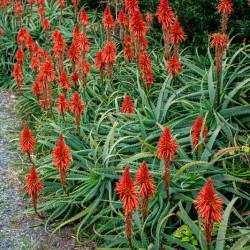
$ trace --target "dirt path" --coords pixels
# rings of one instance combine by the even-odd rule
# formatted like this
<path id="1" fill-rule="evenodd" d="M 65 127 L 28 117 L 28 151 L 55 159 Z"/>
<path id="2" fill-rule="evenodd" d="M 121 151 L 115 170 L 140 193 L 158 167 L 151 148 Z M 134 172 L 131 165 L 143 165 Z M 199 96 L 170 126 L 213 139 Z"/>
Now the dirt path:
<path id="1" fill-rule="evenodd" d="M 29 198 L 27 195 L 24 199 L 24 182 L 19 179 L 19 175 L 26 169 L 31 167 L 27 164 L 24 164 L 20 155 L 19 145 L 19 141 L 15 140 L 11 140 L 11 137 L 19 137 L 20 131 L 22 125 L 19 120 L 14 109 L 16 99 L 14 95 L 4 92 L 0 90 L 0 249 L 65 249 L 93 249 L 93 247 L 76 247 L 74 236 L 71 236 L 71 228 L 66 228 L 62 229 L 61 233 L 65 238 L 61 238 L 58 234 L 54 235 L 51 242 L 49 242 L 49 236 L 53 229 L 46 233 L 43 226 L 39 227 L 32 227 L 30 226 L 45 222 L 34 214 L 28 216 L 24 215 L 20 215 L 20 213 L 28 208 Z"/>

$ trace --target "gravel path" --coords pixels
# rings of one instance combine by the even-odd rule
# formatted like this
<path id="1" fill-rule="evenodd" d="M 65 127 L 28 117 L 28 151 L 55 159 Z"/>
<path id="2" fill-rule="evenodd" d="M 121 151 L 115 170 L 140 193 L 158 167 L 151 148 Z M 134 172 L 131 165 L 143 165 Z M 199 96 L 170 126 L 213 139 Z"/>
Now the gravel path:
<path id="1" fill-rule="evenodd" d="M 14 107 L 16 99 L 14 95 L 0 90 L 0 249 L 72 249 L 94 249 L 94 245 L 87 247 L 76 247 L 74 237 L 70 235 L 71 231 L 71 227 L 64 227 L 61 231 L 62 238 L 57 234 L 54 235 L 51 242 L 49 242 L 49 236 L 53 229 L 46 233 L 43 227 L 31 227 L 32 225 L 36 225 L 45 221 L 35 215 L 18 215 L 23 211 L 28 208 L 28 203 L 29 197 L 23 199 L 24 193 L 24 184 L 18 177 L 24 168 L 30 168 L 30 166 L 25 166 L 22 162 L 19 147 L 19 142 L 15 140 L 11 140 L 11 135 L 20 134 L 20 128 L 16 128 L 18 124 L 22 126 L 16 114 Z"/>

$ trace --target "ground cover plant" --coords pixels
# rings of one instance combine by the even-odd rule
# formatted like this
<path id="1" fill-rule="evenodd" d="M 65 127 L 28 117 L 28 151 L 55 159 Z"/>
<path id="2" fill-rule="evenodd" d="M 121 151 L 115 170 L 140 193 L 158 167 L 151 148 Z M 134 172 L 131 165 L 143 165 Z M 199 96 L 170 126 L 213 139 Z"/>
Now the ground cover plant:
<path id="1" fill-rule="evenodd" d="M 171 249 L 242 249 L 249 246 L 249 136 L 250 116 L 249 93 L 250 71 L 250 47 L 246 41 L 239 43 L 234 42 L 235 37 L 228 37 L 228 22 L 234 6 L 230 0 L 219 0 L 217 10 L 221 15 L 221 22 L 213 34 L 208 34 L 206 50 L 199 54 L 199 49 L 188 50 L 183 44 L 186 36 L 168 0 L 161 0 L 158 4 L 157 12 L 141 14 L 137 0 L 125 0 L 116 18 L 107 5 L 103 13 L 90 11 L 76 0 L 68 3 L 61 1 L 33 0 L 22 2 L 1 1 L 0 37 L 2 50 L 2 69 L 12 74 L 1 77 L 2 87 L 18 90 L 19 96 L 18 105 L 22 111 L 25 124 L 20 136 L 20 148 L 25 152 L 30 163 L 30 171 L 26 181 L 27 192 L 31 197 L 33 207 L 23 213 L 35 213 L 39 216 L 48 217 L 44 228 L 54 227 L 56 232 L 69 223 L 74 225 L 76 242 L 80 245 L 95 240 L 100 248 Z M 158 39 L 151 35 L 152 22 L 157 20 L 162 28 L 162 34 Z M 15 54 L 15 63 L 4 59 L 10 54 Z M 83 243 L 82 237 L 87 238 Z"/>

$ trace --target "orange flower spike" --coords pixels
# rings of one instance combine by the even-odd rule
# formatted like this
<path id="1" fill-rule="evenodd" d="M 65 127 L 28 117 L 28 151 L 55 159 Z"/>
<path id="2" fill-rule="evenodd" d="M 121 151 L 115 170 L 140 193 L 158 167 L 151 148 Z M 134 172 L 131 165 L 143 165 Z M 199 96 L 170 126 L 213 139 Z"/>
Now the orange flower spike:
<path id="1" fill-rule="evenodd" d="M 223 208 L 222 204 L 224 203 L 220 197 L 218 197 L 218 194 L 215 194 L 215 190 L 212 181 L 210 176 L 208 180 L 201 191 L 199 193 L 197 199 L 192 202 L 197 206 L 195 207 L 200 217 L 204 220 L 205 224 L 205 236 L 207 244 L 207 246 L 209 246 L 211 241 L 214 223 L 214 222 L 218 222 L 222 220 L 222 214 Z"/>
<path id="2" fill-rule="evenodd" d="M 127 43 L 125 46 L 124 51 L 124 53 L 128 61 L 131 62 L 134 57 L 134 53 L 132 47 L 131 48 L 131 43 Z"/>
<path id="3" fill-rule="evenodd" d="M 55 78 L 55 74 L 54 65 L 52 60 L 51 57 L 47 57 L 46 61 L 43 64 L 41 70 L 41 74 L 42 78 L 48 81 L 48 82 L 52 82 Z"/>
<path id="4" fill-rule="evenodd" d="M 130 45 L 132 42 L 131 37 L 128 35 L 126 35 L 124 39 L 124 43 L 127 44 L 129 43 Z"/>
<path id="5" fill-rule="evenodd" d="M 64 6 L 65 5 L 63 0 L 58 0 L 58 5 L 60 6 L 61 16 L 62 14 L 62 10 Z"/>
<path id="6" fill-rule="evenodd" d="M 24 53 L 20 47 L 19 47 L 16 54 L 15 58 L 22 66 L 23 61 L 24 63 L 25 58 Z"/>
<path id="7" fill-rule="evenodd" d="M 103 52 L 104 51 L 98 51 L 98 52 L 95 59 L 95 67 L 99 69 L 99 70 L 101 81 L 103 81 L 103 71 L 105 67 L 106 64 L 104 59 Z"/>
<path id="8" fill-rule="evenodd" d="M 155 186 L 153 183 L 152 177 L 151 177 L 147 166 L 145 161 L 143 161 L 141 166 L 138 170 L 135 177 L 135 185 L 139 186 L 140 187 L 140 191 L 139 194 L 142 198 L 142 216 L 143 220 L 145 220 L 147 216 L 148 205 L 149 199 L 150 196 L 154 196 Z"/>
<path id="9" fill-rule="evenodd" d="M 180 64 L 181 65 L 175 55 L 175 54 L 174 52 L 172 59 L 171 57 L 170 61 L 168 61 L 168 65 L 166 69 L 168 69 L 169 74 L 172 75 L 173 75 L 174 78 L 176 76 L 176 74 L 180 74 L 179 69 L 181 69 L 181 68 Z"/>
<path id="10" fill-rule="evenodd" d="M 125 10 L 130 16 L 134 14 L 135 11 L 139 10 L 138 1 L 136 0 L 125 0 Z"/>
<path id="11" fill-rule="evenodd" d="M 35 57 L 34 56 L 31 60 L 31 64 L 32 70 L 33 68 L 35 72 L 35 76 L 37 76 L 37 73 L 40 68 L 41 65 L 39 59 Z"/>
<path id="12" fill-rule="evenodd" d="M 120 201 L 123 201 L 124 205 L 123 205 L 125 212 L 126 213 L 130 212 L 134 209 L 135 210 L 137 210 L 139 206 L 138 203 L 139 200 L 137 194 L 139 193 L 136 191 L 136 187 L 130 175 L 129 168 L 130 167 L 126 166 L 124 172 L 122 176 L 119 180 L 116 186 L 115 191 L 118 191 L 118 193 L 120 196 Z"/>
<path id="13" fill-rule="evenodd" d="M 123 201 L 123 205 L 125 212 L 125 222 L 126 234 L 129 242 L 132 236 L 132 212 L 133 210 L 137 210 L 139 206 L 138 203 L 139 200 L 137 194 L 139 193 L 136 191 L 136 187 L 130 175 L 128 166 L 126 166 L 122 177 L 118 181 L 116 186 L 115 191 L 117 191 L 120 197 L 120 201 Z"/>
<path id="14" fill-rule="evenodd" d="M 103 52 L 103 56 L 104 60 L 107 65 L 107 69 L 111 82 L 112 82 L 113 65 L 116 61 L 116 54 L 117 50 L 114 43 L 112 41 L 108 41 L 104 48 Z"/>
<path id="15" fill-rule="evenodd" d="M 21 149 L 27 153 L 29 159 L 30 161 L 30 155 L 32 151 L 33 150 L 35 145 L 35 141 L 32 135 L 31 131 L 28 126 L 26 121 L 24 128 L 21 133 L 20 143 Z"/>
<path id="16" fill-rule="evenodd" d="M 126 16 L 123 11 L 122 8 L 119 13 L 117 18 L 117 22 L 120 26 L 120 36 L 121 40 L 123 40 L 124 32 L 124 28 L 126 24 Z"/>
<path id="17" fill-rule="evenodd" d="M 80 78 L 78 74 L 74 71 L 73 72 L 71 76 L 71 80 L 72 80 L 76 89 L 77 85 L 77 84 Z"/>
<path id="18" fill-rule="evenodd" d="M 174 51 L 177 59 L 179 60 L 179 47 L 181 42 L 185 40 L 185 36 L 183 31 L 179 24 L 178 20 L 178 16 L 176 16 L 175 21 L 173 25 L 170 29 L 170 39 L 171 41 L 174 45 Z"/>
<path id="19" fill-rule="evenodd" d="M 37 101 L 39 101 L 39 97 L 42 93 L 42 91 L 39 85 L 38 81 L 35 81 L 32 87 L 32 90 L 31 90 L 34 95 L 36 95 Z"/>
<path id="20" fill-rule="evenodd" d="M 33 204 L 35 212 L 37 213 L 37 197 L 43 187 L 43 183 L 40 180 L 39 175 L 38 175 L 34 166 L 33 164 L 30 173 L 27 178 L 26 187 L 27 192 L 32 196 Z"/>
<path id="21" fill-rule="evenodd" d="M 51 27 L 49 22 L 48 19 L 44 18 L 42 22 L 42 26 L 46 33 L 47 39 L 49 39 L 48 32 L 48 31 L 50 28 Z"/>
<path id="22" fill-rule="evenodd" d="M 60 173 L 62 186 L 65 191 L 66 189 L 66 172 L 69 166 L 70 166 L 70 162 L 73 162 L 72 157 L 69 151 L 71 150 L 66 146 L 61 133 L 60 133 L 58 142 L 57 143 L 57 147 L 55 147 L 52 151 L 52 153 L 55 165 L 59 170 Z"/>
<path id="23" fill-rule="evenodd" d="M 197 146 L 200 140 L 200 135 L 203 123 L 203 120 L 200 114 L 198 114 L 198 116 L 192 128 L 192 141 L 195 149 L 197 152 L 198 147 Z M 203 136 L 204 137 L 208 136 L 208 129 L 206 125 L 204 125 Z M 208 142 L 208 138 L 207 137 L 204 141 L 207 143 Z M 203 146 L 204 148 L 204 145 Z"/>
<path id="24" fill-rule="evenodd" d="M 83 9 L 80 14 L 80 21 L 84 26 L 85 24 L 85 26 L 89 24 L 89 18 L 86 14 L 85 10 Z"/>
<path id="25" fill-rule="evenodd" d="M 81 51 L 85 52 L 89 51 L 90 47 L 89 48 L 90 43 L 87 36 L 82 34 L 78 34 L 80 35 L 77 35 L 76 41 L 76 45 L 79 50 L 79 51 L 83 52 Z"/>
<path id="26" fill-rule="evenodd" d="M 70 82 L 65 71 L 63 70 L 61 73 L 61 74 L 58 79 L 57 84 L 60 85 L 64 92 L 65 97 L 67 96 L 67 92 L 70 88 Z"/>
<path id="27" fill-rule="evenodd" d="M 103 20 L 104 26 L 107 30 L 107 41 L 110 41 L 111 39 L 111 31 L 113 31 L 115 27 L 114 20 L 112 15 L 108 8 L 108 6 L 107 6 L 105 11 L 104 14 L 104 18 Z"/>
<path id="28" fill-rule="evenodd" d="M 155 14 L 159 17 L 158 18 L 159 23 L 161 23 L 163 27 L 163 29 L 169 29 L 169 28 L 172 24 L 174 17 L 174 15 L 172 9 L 169 5 L 168 0 L 161 0 L 161 1 L 157 9 L 157 13 Z"/>
<path id="29" fill-rule="evenodd" d="M 79 95 L 77 91 L 76 90 L 72 97 L 70 104 L 70 109 L 73 114 L 74 112 L 75 118 L 75 122 L 78 129 L 79 135 L 80 133 L 80 117 L 83 111 L 85 106 L 83 102 L 79 97 Z"/>
<path id="30" fill-rule="evenodd" d="M 69 104 L 64 94 L 60 94 L 58 100 L 57 98 L 56 106 L 58 106 L 58 113 L 64 113 L 64 111 L 67 111 L 69 107 Z"/>
<path id="31" fill-rule="evenodd" d="M 134 104 L 130 96 L 128 95 L 127 94 L 124 98 L 124 102 L 123 100 L 121 107 L 121 112 L 124 113 L 134 114 L 135 113 L 134 110 Z"/>
<path id="32" fill-rule="evenodd" d="M 220 0 L 221 3 L 217 6 L 218 12 L 221 13 L 232 14 L 230 13 L 234 11 L 232 7 L 234 5 L 231 2 L 231 0 Z"/>
<path id="33" fill-rule="evenodd" d="M 140 38 L 140 37 L 145 35 L 146 31 L 146 26 L 140 11 L 138 10 L 136 10 L 133 15 L 131 22 L 131 24 L 130 28 L 132 32 L 133 32 L 136 37 L 136 38 Z"/>
<path id="34" fill-rule="evenodd" d="M 158 146 L 159 148 L 157 152 L 159 158 L 164 160 L 164 181 L 166 192 L 168 193 L 170 182 L 170 172 L 171 172 L 170 168 L 170 164 L 171 162 L 174 158 L 174 154 L 177 153 L 177 149 L 179 149 L 178 143 L 175 140 L 172 136 L 169 127 L 166 127 L 163 132 L 163 134 L 159 139 Z"/>

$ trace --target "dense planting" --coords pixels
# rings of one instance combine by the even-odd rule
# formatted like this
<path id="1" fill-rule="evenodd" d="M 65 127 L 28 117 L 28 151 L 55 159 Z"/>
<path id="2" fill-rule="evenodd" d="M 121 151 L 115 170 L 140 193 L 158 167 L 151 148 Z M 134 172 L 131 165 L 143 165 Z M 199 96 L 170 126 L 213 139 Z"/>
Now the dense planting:
<path id="1" fill-rule="evenodd" d="M 54 232 L 73 221 L 77 243 L 81 244 L 81 237 L 88 238 L 87 242 L 96 241 L 99 247 L 123 247 L 150 249 L 206 249 L 241 249 L 249 242 L 249 195 L 247 191 L 249 183 L 249 146 L 250 108 L 248 96 L 250 77 L 250 47 L 246 43 L 234 44 L 234 38 L 228 37 L 227 24 L 234 7 L 230 0 L 221 0 L 217 8 L 223 20 L 216 31 L 207 37 L 207 50 L 201 54 L 190 52 L 183 44 L 186 36 L 168 0 L 161 0 L 156 13 L 141 14 L 137 0 L 126 0 L 116 20 L 107 5 L 103 14 L 87 11 L 75 0 L 68 7 L 64 1 L 29 0 L 25 4 L 1 1 L 1 42 L 4 53 L 15 53 L 15 64 L 3 63 L 1 67 L 7 71 L 11 69 L 12 76 L 3 78 L 3 86 L 18 90 L 20 97 L 18 103 L 26 123 L 21 134 L 20 145 L 30 163 L 30 173 L 26 181 L 27 191 L 32 198 L 34 208 L 38 216 L 47 216 L 45 230 L 50 226 L 56 227 Z M 162 36 L 158 40 L 151 36 L 151 27 L 157 19 L 162 28 Z M 11 41 L 19 45 L 14 48 L 10 45 Z M 34 213 L 32 208 L 24 213 Z"/>

